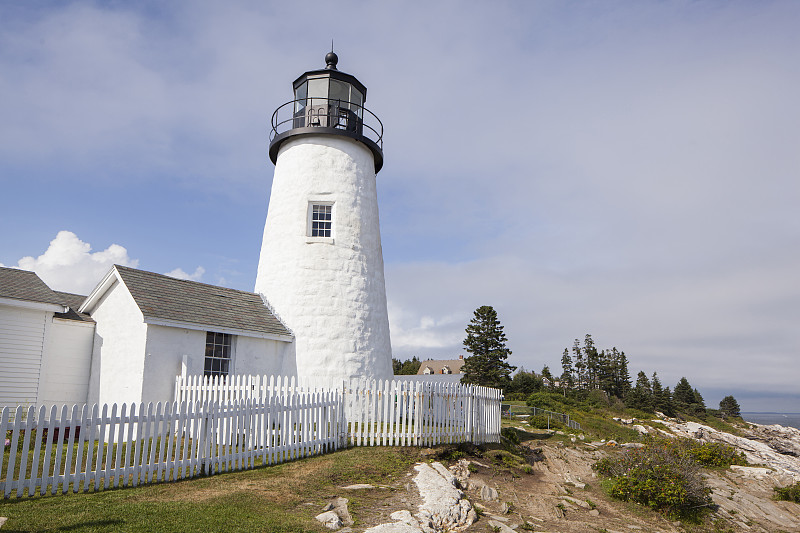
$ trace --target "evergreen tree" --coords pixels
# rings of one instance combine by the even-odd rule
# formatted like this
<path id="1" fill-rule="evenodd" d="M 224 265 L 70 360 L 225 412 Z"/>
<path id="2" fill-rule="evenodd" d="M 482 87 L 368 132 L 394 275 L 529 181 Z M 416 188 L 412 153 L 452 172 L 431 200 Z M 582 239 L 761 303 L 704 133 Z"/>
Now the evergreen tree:
<path id="1" fill-rule="evenodd" d="M 474 316 L 466 329 L 467 336 L 463 343 L 467 352 L 473 355 L 465 358 L 462 370 L 463 374 L 461 382 L 499 388 L 507 387 L 511 381 L 510 374 L 516 368 L 505 361 L 512 352 L 506 346 L 506 337 L 495 310 L 490 306 L 481 306 L 474 312 Z"/>
<path id="2" fill-rule="evenodd" d="M 706 413 L 706 407 L 702 396 L 696 387 L 693 391 L 694 401 L 691 405 L 691 409 L 697 417 L 698 416 L 703 417 Z"/>
<path id="3" fill-rule="evenodd" d="M 636 386 L 628 393 L 625 399 L 626 406 L 649 412 L 653 410 L 653 394 L 651 386 L 646 374 L 642 371 L 640 371 L 637 376 Z"/>
<path id="4" fill-rule="evenodd" d="M 694 403 L 695 399 L 693 389 L 686 378 L 682 377 L 674 389 L 673 395 L 673 400 L 676 410 L 686 412 L 690 404 Z"/>
<path id="5" fill-rule="evenodd" d="M 664 414 L 670 417 L 675 417 L 675 409 L 670 388 L 671 387 L 666 386 L 663 390 L 660 402 L 660 411 Z"/>
<path id="6" fill-rule="evenodd" d="M 586 362 L 584 356 L 584 351 L 581 349 L 579 340 L 575 338 L 572 350 L 574 355 L 575 384 L 579 390 L 585 388 L 586 382 Z"/>
<path id="7" fill-rule="evenodd" d="M 393 372 L 394 375 L 399 375 L 401 370 L 402 364 L 400 360 L 395 358 L 392 358 L 392 362 Z"/>
<path id="8" fill-rule="evenodd" d="M 568 350 L 569 349 L 565 349 L 562 356 L 561 363 L 562 367 L 561 384 L 562 388 L 572 388 L 574 384 L 574 377 L 573 379 L 574 371 L 571 357 Z"/>
<path id="9" fill-rule="evenodd" d="M 737 401 L 732 395 L 728 395 L 721 400 L 719 404 L 719 409 L 723 416 L 728 417 L 740 417 L 741 415 L 740 407 Z"/>

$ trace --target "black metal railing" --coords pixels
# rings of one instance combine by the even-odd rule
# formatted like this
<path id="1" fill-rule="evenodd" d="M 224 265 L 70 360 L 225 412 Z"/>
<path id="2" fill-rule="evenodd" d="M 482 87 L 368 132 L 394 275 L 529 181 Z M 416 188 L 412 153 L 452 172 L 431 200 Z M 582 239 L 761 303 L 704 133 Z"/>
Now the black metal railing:
<path id="1" fill-rule="evenodd" d="M 362 137 L 376 144 L 378 148 L 382 150 L 383 125 L 379 118 L 372 112 L 360 105 L 345 101 L 326 98 L 305 98 L 307 99 L 289 101 L 276 109 L 272 116 L 271 123 L 270 143 L 277 136 L 294 129 L 315 127 L 339 130 L 350 136 L 357 138 Z"/>

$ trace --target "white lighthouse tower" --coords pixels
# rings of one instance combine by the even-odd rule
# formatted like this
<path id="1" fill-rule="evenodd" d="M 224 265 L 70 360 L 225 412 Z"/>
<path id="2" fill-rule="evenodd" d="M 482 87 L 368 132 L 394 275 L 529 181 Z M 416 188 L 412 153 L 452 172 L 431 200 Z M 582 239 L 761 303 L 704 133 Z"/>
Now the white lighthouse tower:
<path id="1" fill-rule="evenodd" d="M 364 107 L 367 88 L 354 77 L 337 69 L 338 57 L 331 51 L 325 56 L 326 68 L 306 72 L 293 82 L 294 100 L 278 108 L 273 115 L 269 154 L 275 169 L 255 287 L 294 334 L 298 375 L 342 379 L 353 377 L 388 378 L 392 375 L 391 352 L 375 177 L 383 163 L 382 140 L 383 127 L 379 119 Z"/>

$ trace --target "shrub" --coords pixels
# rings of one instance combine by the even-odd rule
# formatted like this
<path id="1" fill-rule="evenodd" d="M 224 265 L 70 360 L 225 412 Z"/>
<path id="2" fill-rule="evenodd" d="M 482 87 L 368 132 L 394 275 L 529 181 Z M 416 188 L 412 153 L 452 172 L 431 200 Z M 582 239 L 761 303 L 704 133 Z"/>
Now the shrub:
<path id="1" fill-rule="evenodd" d="M 627 450 L 615 458 L 605 458 L 594 465 L 595 470 L 609 478 L 605 484 L 611 496 L 624 501 L 630 501 L 648 506 L 673 518 L 688 517 L 697 514 L 697 510 L 710 504 L 709 490 L 705 485 L 698 466 L 694 459 L 669 442 L 664 440 L 648 439 L 643 448 Z"/>
<path id="2" fill-rule="evenodd" d="M 563 427 L 563 424 L 557 419 L 551 417 L 548 423 L 548 416 L 539 414 L 528 419 L 528 424 L 537 429 L 559 429 Z"/>
<path id="3" fill-rule="evenodd" d="M 501 437 L 505 438 L 511 443 L 515 445 L 520 445 L 520 439 L 519 434 L 515 428 L 509 427 L 503 427 L 501 430 Z"/>
<path id="4" fill-rule="evenodd" d="M 800 504 L 800 482 L 797 482 L 792 485 L 782 488 L 778 487 L 774 487 L 775 495 L 776 499 L 786 501 L 788 501 Z"/>
<path id="5" fill-rule="evenodd" d="M 747 465 L 747 460 L 742 452 L 738 452 L 734 447 L 720 443 L 707 443 L 699 444 L 695 443 L 687 449 L 687 454 L 700 464 L 709 467 L 721 467 L 726 468 L 732 465 Z"/>

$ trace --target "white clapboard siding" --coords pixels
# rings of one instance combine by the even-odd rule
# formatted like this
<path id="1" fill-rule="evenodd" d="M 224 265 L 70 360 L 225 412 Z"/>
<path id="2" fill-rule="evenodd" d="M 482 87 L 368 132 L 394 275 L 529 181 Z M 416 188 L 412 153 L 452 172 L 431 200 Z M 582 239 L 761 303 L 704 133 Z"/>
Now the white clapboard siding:
<path id="1" fill-rule="evenodd" d="M 0 306 L 0 369 L 0 407 L 15 407 L 19 405 L 31 405 L 36 403 L 38 390 L 44 342 L 46 322 L 52 312 L 29 309 L 23 309 Z"/>

